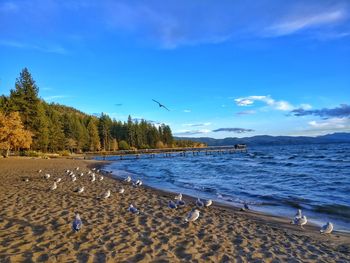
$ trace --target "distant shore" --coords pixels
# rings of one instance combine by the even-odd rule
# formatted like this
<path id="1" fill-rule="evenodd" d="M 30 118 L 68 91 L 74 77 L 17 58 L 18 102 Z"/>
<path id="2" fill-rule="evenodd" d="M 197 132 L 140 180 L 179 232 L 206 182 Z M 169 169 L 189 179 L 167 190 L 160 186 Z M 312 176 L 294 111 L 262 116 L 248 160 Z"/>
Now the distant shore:
<path id="1" fill-rule="evenodd" d="M 0 160 L 0 200 L 2 208 L 0 214 L 0 262 L 42 261 L 51 262 L 179 262 L 183 261 L 206 262 L 232 262 L 236 260 L 244 262 L 258 262 L 287 261 L 291 259 L 298 261 L 350 261 L 350 235 L 336 232 L 329 236 L 320 235 L 318 227 L 307 225 L 304 230 L 289 224 L 289 219 L 270 216 L 255 212 L 243 212 L 228 206 L 215 204 L 208 208 L 201 210 L 199 219 L 193 223 L 184 223 L 184 219 L 193 206 L 193 198 L 185 196 L 186 207 L 174 210 L 167 207 L 167 202 L 174 197 L 174 194 L 144 186 L 137 188 L 107 175 L 102 181 L 90 182 L 86 172 L 93 167 L 103 167 L 105 162 L 66 159 L 62 158 L 48 160 L 15 157 Z M 75 212 L 79 212 L 83 221 L 83 229 L 76 234 L 71 231 L 71 223 Z M 77 176 L 77 181 L 73 183 L 64 170 L 79 168 L 79 174 L 83 171 L 84 177 Z M 134 215 L 126 210 L 130 203 L 141 210 L 140 215 Z M 48 190 L 58 176 L 63 178 L 55 191 Z M 108 189 L 112 190 L 111 197 L 106 200 L 99 198 Z M 81 194 L 74 193 L 74 189 L 79 186 L 85 186 L 85 191 Z M 48 173 L 52 176 L 47 180 L 43 178 L 44 173 Z M 124 194 L 117 193 L 122 186 L 125 190 Z"/>

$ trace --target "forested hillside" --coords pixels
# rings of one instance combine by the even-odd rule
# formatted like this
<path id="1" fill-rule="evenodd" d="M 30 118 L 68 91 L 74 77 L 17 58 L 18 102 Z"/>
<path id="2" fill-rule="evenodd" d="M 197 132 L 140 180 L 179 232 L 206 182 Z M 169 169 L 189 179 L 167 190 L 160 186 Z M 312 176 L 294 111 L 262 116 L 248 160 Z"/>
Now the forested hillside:
<path id="1" fill-rule="evenodd" d="M 137 148 L 155 148 L 172 147 L 176 146 L 170 127 L 163 124 L 158 127 L 144 120 L 138 121 L 133 121 L 130 115 L 127 122 L 123 122 L 118 120 L 112 119 L 107 115 L 102 113 L 99 117 L 86 114 L 73 108 L 53 103 L 49 104 L 39 97 L 39 89 L 27 68 L 24 68 L 15 82 L 15 87 L 10 92 L 9 96 L 0 96 L 0 112 L 4 116 L 9 116 L 11 113 L 18 112 L 24 129 L 32 134 L 32 141 L 30 149 L 45 152 L 55 152 L 65 150 L 70 150 L 71 152 L 94 151 L 98 151 L 102 150 L 107 151 L 122 149 Z"/>

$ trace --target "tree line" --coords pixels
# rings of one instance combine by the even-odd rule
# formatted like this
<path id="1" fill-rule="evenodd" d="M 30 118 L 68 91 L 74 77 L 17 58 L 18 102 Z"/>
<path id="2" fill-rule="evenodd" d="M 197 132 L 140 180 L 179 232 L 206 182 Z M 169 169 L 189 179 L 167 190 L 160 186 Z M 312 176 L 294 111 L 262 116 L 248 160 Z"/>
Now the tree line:
<path id="1" fill-rule="evenodd" d="M 177 143 L 173 138 L 171 129 L 168 125 L 162 124 L 157 127 L 154 125 L 144 120 L 138 121 L 133 120 L 130 115 L 125 123 L 111 118 L 106 114 L 102 113 L 99 117 L 86 114 L 74 108 L 54 103 L 47 103 L 39 97 L 39 89 L 27 68 L 24 68 L 15 82 L 15 88 L 11 90 L 9 96 L 2 95 L 0 98 L 0 116 L 2 120 L 0 127 L 8 131 L 10 126 L 5 124 L 13 122 L 17 123 L 21 122 L 18 128 L 18 134 L 12 137 L 18 137 L 22 143 L 15 146 L 12 144 L 11 149 L 15 150 L 29 148 L 32 150 L 46 152 L 56 152 L 66 150 L 73 152 L 102 151 L 113 151 L 117 150 L 177 147 Z M 2 136 L 0 139 L 0 149 L 7 149 L 10 144 L 6 143 L 9 137 Z M 181 146 L 194 147 L 199 143 L 189 141 L 183 142 L 178 141 Z"/>

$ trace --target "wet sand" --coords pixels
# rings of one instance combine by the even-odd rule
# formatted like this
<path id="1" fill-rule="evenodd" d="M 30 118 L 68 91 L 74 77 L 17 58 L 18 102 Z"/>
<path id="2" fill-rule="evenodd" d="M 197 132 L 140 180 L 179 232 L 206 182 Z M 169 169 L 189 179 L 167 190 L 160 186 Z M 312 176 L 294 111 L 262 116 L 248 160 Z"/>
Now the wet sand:
<path id="1" fill-rule="evenodd" d="M 303 231 L 300 227 L 290 225 L 288 219 L 275 217 L 249 211 L 242 212 L 234 208 L 222 205 L 215 205 L 201 210 L 199 219 L 192 223 L 185 223 L 184 219 L 193 206 L 193 198 L 185 197 L 186 207 L 173 210 L 167 207 L 168 201 L 175 195 L 143 186 L 136 188 L 130 184 L 105 176 L 102 181 L 97 180 L 92 183 L 86 172 L 93 167 L 102 167 L 103 162 L 63 159 L 53 159 L 49 160 L 22 158 L 0 159 L 0 262 L 350 262 L 350 235 L 335 232 L 331 235 L 320 235 L 318 227 L 307 225 Z M 79 212 L 83 221 L 83 229 L 75 234 L 71 228 L 74 212 Z M 83 172 L 85 176 L 78 176 L 74 183 L 64 171 L 68 169 L 72 170 L 80 166 L 79 173 Z M 139 215 L 134 215 L 126 210 L 131 203 L 141 211 Z M 50 191 L 53 181 L 59 177 L 63 178 L 56 190 Z M 111 189 L 111 196 L 107 199 L 100 198 L 107 189 Z M 85 186 L 85 191 L 80 194 L 73 192 L 79 186 Z M 125 187 L 125 194 L 118 194 L 120 187 Z M 43 178 L 45 173 L 52 174 L 49 180 Z M 29 182 L 22 181 L 28 177 Z"/>

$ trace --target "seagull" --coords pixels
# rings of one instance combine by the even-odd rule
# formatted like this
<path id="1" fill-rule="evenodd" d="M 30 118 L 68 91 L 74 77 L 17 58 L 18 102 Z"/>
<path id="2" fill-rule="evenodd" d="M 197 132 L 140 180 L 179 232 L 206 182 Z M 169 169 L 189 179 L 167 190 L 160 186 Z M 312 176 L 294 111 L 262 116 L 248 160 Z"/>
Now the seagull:
<path id="1" fill-rule="evenodd" d="M 61 178 L 57 178 L 56 180 L 56 184 L 57 183 L 61 182 L 62 179 Z"/>
<path id="2" fill-rule="evenodd" d="M 84 192 L 84 187 L 78 187 L 75 191 L 75 192 L 80 193 Z"/>
<path id="3" fill-rule="evenodd" d="M 185 201 L 181 200 L 176 200 L 176 205 L 179 207 L 184 207 L 185 205 Z"/>
<path id="4" fill-rule="evenodd" d="M 53 190 L 54 190 L 58 187 L 57 186 L 56 182 L 54 182 L 50 189 Z"/>
<path id="5" fill-rule="evenodd" d="M 78 213 L 76 213 L 75 218 L 72 224 L 72 227 L 75 232 L 78 232 L 82 227 L 82 221 Z"/>
<path id="6" fill-rule="evenodd" d="M 88 172 L 88 175 L 92 174 L 91 173 L 90 169 Z"/>
<path id="7" fill-rule="evenodd" d="M 45 174 L 44 178 L 45 177 L 47 179 L 51 178 L 50 177 L 50 174 Z"/>
<path id="8" fill-rule="evenodd" d="M 110 190 L 106 190 L 108 191 L 104 193 L 106 194 L 103 195 L 104 200 L 105 199 L 109 198 L 111 194 Z"/>
<path id="9" fill-rule="evenodd" d="M 97 168 L 92 168 L 92 171 L 95 171 L 96 169 Z"/>
<path id="10" fill-rule="evenodd" d="M 78 172 L 79 168 L 79 167 L 77 167 L 76 169 Z"/>
<path id="11" fill-rule="evenodd" d="M 78 179 L 75 177 L 76 176 L 72 177 L 72 182 L 74 182 Z"/>
<path id="12" fill-rule="evenodd" d="M 174 199 L 177 200 L 182 200 L 182 195 L 180 192 L 177 196 L 176 195 Z"/>
<path id="13" fill-rule="evenodd" d="M 66 173 L 69 174 L 70 172 L 70 170 L 66 170 Z"/>
<path id="14" fill-rule="evenodd" d="M 91 182 L 94 182 L 96 180 L 94 172 L 92 175 Z"/>
<path id="15" fill-rule="evenodd" d="M 203 207 L 204 205 L 204 203 L 198 198 L 196 202 L 196 206 L 199 207 Z"/>
<path id="16" fill-rule="evenodd" d="M 84 174 L 85 173 L 81 173 L 80 176 L 82 177 Z"/>
<path id="17" fill-rule="evenodd" d="M 128 209 L 128 211 L 134 214 L 138 214 L 139 212 L 137 208 L 135 208 L 131 203 Z"/>
<path id="18" fill-rule="evenodd" d="M 168 203 L 168 207 L 172 209 L 176 209 L 177 207 L 176 203 L 174 201 L 170 200 Z"/>
<path id="19" fill-rule="evenodd" d="M 24 178 L 23 181 L 25 182 L 29 182 L 29 179 L 28 178 Z"/>
<path id="20" fill-rule="evenodd" d="M 124 188 L 120 188 L 119 193 L 122 194 L 124 193 L 125 189 Z"/>
<path id="21" fill-rule="evenodd" d="M 209 200 L 205 200 L 204 202 L 204 206 L 207 207 L 211 206 L 212 205 L 212 201 L 210 198 Z"/>
<path id="22" fill-rule="evenodd" d="M 38 173 L 41 173 L 42 172 L 41 168 L 39 171 L 38 169 Z"/>
<path id="23" fill-rule="evenodd" d="M 100 176 L 99 180 L 101 181 L 105 178 L 103 176 Z"/>
<path id="24" fill-rule="evenodd" d="M 243 211 L 250 210 L 250 209 L 247 203 L 244 203 L 243 208 L 240 209 L 240 211 Z"/>
<path id="25" fill-rule="evenodd" d="M 134 185 L 137 186 L 141 186 L 142 185 L 142 181 L 141 180 L 137 180 Z"/>
<path id="26" fill-rule="evenodd" d="M 153 99 L 152 99 L 154 102 L 158 103 L 159 107 L 162 107 L 169 111 L 170 111 L 166 106 L 157 101 Z"/>
<path id="27" fill-rule="evenodd" d="M 200 211 L 196 209 L 193 210 L 189 213 L 185 219 L 186 222 L 192 222 L 196 221 L 199 217 L 199 213 Z"/>
<path id="28" fill-rule="evenodd" d="M 333 230 L 333 224 L 331 222 L 327 222 L 327 224 L 323 226 L 320 230 L 320 233 L 323 234 L 330 234 Z"/>
<path id="29" fill-rule="evenodd" d="M 303 216 L 302 217 L 297 219 L 295 218 L 293 223 L 297 225 L 299 225 L 303 230 L 303 226 L 307 223 L 307 219 L 305 215 Z"/>
<path id="30" fill-rule="evenodd" d="M 302 217 L 302 213 L 301 209 L 298 209 L 297 212 L 294 217 L 290 223 L 293 224 L 298 224 L 299 221 Z"/>
<path id="31" fill-rule="evenodd" d="M 130 182 L 132 180 L 130 176 L 129 176 L 124 180 L 126 182 Z"/>

